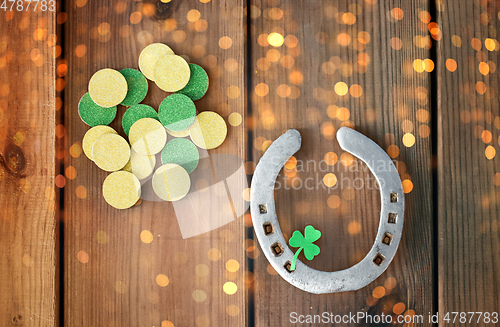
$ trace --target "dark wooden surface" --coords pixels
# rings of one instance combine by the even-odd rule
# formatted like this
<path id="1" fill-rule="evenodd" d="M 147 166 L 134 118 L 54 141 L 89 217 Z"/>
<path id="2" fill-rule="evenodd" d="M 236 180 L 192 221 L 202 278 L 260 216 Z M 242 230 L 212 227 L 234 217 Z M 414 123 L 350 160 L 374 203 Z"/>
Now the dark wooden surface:
<path id="1" fill-rule="evenodd" d="M 419 101 L 415 96 L 415 90 L 419 88 L 430 96 L 430 78 L 427 73 L 416 73 L 412 67 L 413 60 L 429 58 L 430 50 L 414 47 L 413 38 L 427 32 L 418 30 L 419 21 L 418 12 L 426 9 L 425 1 L 409 2 L 394 1 L 380 2 L 373 6 L 361 1 L 357 7 L 336 1 L 304 2 L 279 6 L 283 12 L 283 18 L 273 12 L 276 1 L 251 2 L 262 14 L 251 20 L 255 27 L 251 56 L 253 90 L 250 96 L 253 116 L 258 123 L 254 127 L 254 139 L 273 140 L 288 128 L 297 128 L 303 136 L 302 148 L 296 155 L 297 160 L 304 163 L 304 167 L 297 166 L 297 189 L 283 187 L 276 192 L 277 212 L 282 230 L 289 237 L 294 230 L 303 230 L 306 225 L 311 224 L 323 232 L 318 244 L 322 250 L 321 254 L 310 263 L 300 254 L 304 263 L 321 270 L 330 271 L 345 269 L 360 261 L 368 252 L 374 241 L 379 222 L 380 196 L 373 186 L 374 178 L 358 160 L 347 167 L 340 163 L 343 153 L 328 126 L 333 126 L 333 133 L 342 126 L 351 126 L 368 136 L 384 148 L 397 146 L 401 152 L 395 159 L 399 164 L 402 179 L 410 179 L 415 187 L 406 196 L 406 212 L 403 236 L 397 255 L 388 270 L 374 282 L 360 291 L 326 295 L 312 295 L 292 287 L 277 275 L 269 274 L 267 258 L 260 256 L 255 263 L 255 326 L 287 325 L 292 311 L 304 315 L 331 312 L 342 315 L 363 310 L 371 314 L 391 313 L 397 304 L 417 313 L 433 311 L 432 182 L 430 164 L 430 139 L 418 136 L 417 110 L 430 110 L 429 98 Z M 286 38 L 297 37 L 297 46 L 261 46 L 258 41 L 259 34 L 268 34 L 283 28 Z M 258 68 L 268 55 L 277 50 L 282 58 L 293 57 L 294 65 L 286 69 L 280 61 L 272 62 L 266 71 Z M 413 124 L 416 143 L 408 148 L 403 145 L 403 124 Z M 319 164 L 329 151 L 335 152 L 340 161 L 326 170 Z M 330 190 L 320 183 L 326 173 L 334 173 L 339 181 Z M 282 97 L 278 94 L 280 85 L 298 89 L 301 96 Z M 356 11 L 356 23 L 349 25 L 344 23 L 342 13 Z M 405 13 L 401 21 L 391 21 L 391 9 L 398 7 Z M 351 89 L 345 96 L 335 90 L 335 84 L 343 82 Z M 391 47 L 391 40 L 394 36 L 400 38 L 404 45 L 399 51 Z M 327 205 L 330 195 L 341 200 L 339 208 L 332 208 Z M 351 42 L 346 46 L 339 44 L 338 37 L 344 33 L 350 36 Z M 372 181 L 350 188 L 348 182 L 357 178 Z M 309 178 L 315 181 L 313 189 L 299 186 Z M 261 82 L 268 86 L 270 92 L 264 96 L 257 95 L 263 87 Z M 362 96 L 350 91 L 355 83 L 362 88 Z M 254 147 L 253 158 L 256 162 L 263 153 Z M 265 123 L 269 115 L 275 118 L 275 124 Z M 327 112 L 342 108 L 338 117 Z M 296 74 L 302 74 L 303 80 L 297 79 Z M 310 160 L 316 165 L 305 165 Z M 278 179 L 283 182 L 283 172 Z M 397 285 L 390 285 L 395 280 Z"/>
<path id="2" fill-rule="evenodd" d="M 59 326 L 59 270 L 58 189 L 54 183 L 56 175 L 56 139 L 55 80 L 54 35 L 56 31 L 55 14 L 50 12 L 6 12 L 0 11 L 0 213 L 0 326 Z"/>
<path id="3" fill-rule="evenodd" d="M 468 311 L 498 311 L 500 258 L 500 173 L 497 153 L 489 160 L 492 150 L 499 151 L 500 114 L 498 96 L 498 9 L 494 1 L 305 1 L 265 0 L 235 1 L 198 0 L 161 2 L 156 0 L 128 1 L 79 0 L 58 3 L 58 13 L 0 13 L 0 204 L 0 326 L 288 326 L 291 312 L 302 314 L 366 312 L 373 315 L 394 313 L 423 315 L 427 327 L 429 312 Z M 342 126 L 350 126 L 370 137 L 395 159 L 406 192 L 405 224 L 400 247 L 392 264 L 380 278 L 358 292 L 314 296 L 291 287 L 272 270 L 254 238 L 249 214 L 211 232 L 183 241 L 172 204 L 146 201 L 128 210 L 118 211 L 105 204 L 100 190 L 106 175 L 79 151 L 87 126 L 78 118 L 77 105 L 93 73 L 102 68 L 136 68 L 140 51 L 151 42 L 164 42 L 180 55 L 206 69 L 211 80 L 208 94 L 196 103 L 199 111 L 210 110 L 220 113 L 228 123 L 228 138 L 221 148 L 210 152 L 213 163 L 219 153 L 243 157 L 249 177 L 266 147 L 286 129 L 297 128 L 303 136 L 303 146 L 296 156 L 298 166 L 279 175 L 281 186 L 276 192 L 278 218 L 286 237 L 310 224 L 322 231 L 321 254 L 312 261 L 298 257 L 313 268 L 330 271 L 348 268 L 362 259 L 374 241 L 379 219 L 380 199 L 371 174 L 356 158 L 348 167 L 334 134 Z M 151 83 L 145 103 L 157 107 L 166 94 Z M 286 37 L 284 44 L 267 45 L 267 36 L 274 31 Z M 326 173 L 334 173 L 338 184 L 328 189 L 320 182 Z M 332 167 L 321 162 L 329 151 L 339 158 Z M 231 296 L 223 291 L 226 282 L 235 282 L 238 291 Z M 118 117 L 111 125 L 122 135 L 120 120 L 126 108 L 120 107 Z M 244 122 L 229 125 L 229 114 L 238 113 Z M 231 259 L 240 263 L 237 272 L 229 272 L 226 264 Z M 168 276 L 169 284 L 163 288 L 156 282 L 159 274 Z M 140 240 L 144 230 L 154 235 L 151 244 Z M 209 249 L 216 249 L 222 253 L 219 260 L 210 260 Z M 345 185 L 361 177 L 363 184 L 351 190 Z M 312 188 L 303 186 L 307 179 L 314 181 Z M 221 169 L 230 170 L 229 161 Z M 59 236 L 59 216 L 63 223 Z M 52 35 L 57 34 L 58 49 Z"/>
<path id="4" fill-rule="evenodd" d="M 65 289 L 65 324 L 69 326 L 159 326 L 170 322 L 177 326 L 242 326 L 246 320 L 244 275 L 245 267 L 245 253 L 242 245 L 244 232 L 242 218 L 212 232 L 188 239 L 182 240 L 172 203 L 144 201 L 139 205 L 127 210 L 115 210 L 103 200 L 101 189 L 103 181 L 108 174 L 100 170 L 82 154 L 77 158 L 66 156 L 66 167 L 73 166 L 77 173 L 76 178 L 68 182 L 64 190 L 65 251 L 64 255 Z M 68 64 L 67 86 L 65 93 L 66 148 L 80 143 L 88 127 L 78 118 L 77 103 L 86 90 L 89 80 L 93 73 L 102 68 L 138 68 L 138 56 L 143 48 L 153 42 L 167 43 L 178 55 L 186 55 L 189 60 L 206 68 L 207 56 L 213 56 L 218 62 L 209 70 L 211 89 L 202 100 L 195 102 L 199 111 L 212 110 L 220 112 L 226 118 L 232 112 L 244 113 L 244 93 L 235 99 L 229 99 L 225 90 L 233 85 L 244 88 L 243 71 L 244 41 L 242 21 L 242 3 L 229 1 L 204 3 L 193 1 L 175 1 L 160 7 L 166 11 L 154 13 L 154 7 L 146 3 L 127 1 L 122 8 L 107 1 L 89 1 L 83 8 L 67 1 L 68 20 L 65 27 L 65 47 Z M 228 139 L 216 152 L 243 156 L 244 144 L 243 124 L 238 127 L 228 127 Z M 144 102 L 156 108 L 167 94 L 150 82 L 150 91 Z M 194 23 L 188 21 L 189 10 L 199 10 L 200 18 L 208 21 L 209 28 L 201 32 L 194 30 Z M 229 281 L 237 283 L 238 291 L 233 295 L 224 294 L 223 285 Z M 241 267 L 236 273 L 228 274 L 226 263 L 229 259 L 237 260 Z M 219 38 L 229 36 L 234 42 L 228 50 L 219 48 Z M 158 274 L 165 274 L 169 279 L 169 285 L 161 288 L 155 281 Z M 232 73 L 224 72 L 224 63 L 231 58 L 238 65 Z M 126 108 L 120 106 L 118 117 L 111 126 L 121 133 L 121 116 Z M 222 252 L 219 260 L 211 261 L 207 254 L 212 247 Z M 145 229 L 153 234 L 153 241 L 148 244 L 142 242 L 140 236 Z M 84 56 L 78 58 L 74 49 L 83 44 L 87 50 Z M 109 23 L 109 32 L 101 36 L 98 30 L 102 23 Z M 78 261 L 79 251 L 84 251 L 88 256 L 88 264 Z M 142 13 L 142 19 L 136 24 L 131 24 L 131 15 Z M 78 197 L 78 186 L 87 190 L 84 200 Z M 197 53 L 192 50 L 195 46 L 201 47 Z"/>
<path id="5" fill-rule="evenodd" d="M 458 1 L 452 5 L 444 5 L 440 14 L 439 26 L 444 37 L 438 44 L 438 103 L 439 113 L 438 117 L 439 185 L 439 312 L 468 311 L 488 312 L 497 311 L 500 306 L 500 248 L 499 219 L 500 215 L 499 192 L 500 179 L 499 142 L 500 116 L 498 96 L 499 88 L 498 72 L 495 68 L 498 63 L 498 44 L 491 49 L 488 39 L 494 40 L 498 39 L 498 9 L 493 2 Z M 498 153 L 490 160 L 485 156 L 493 148 Z M 467 326 L 485 326 L 476 320 Z M 456 71 L 451 71 L 446 67 L 455 68 L 450 60 L 456 61 Z M 484 93 L 482 82 L 487 88 Z M 485 64 L 492 69 L 485 70 Z"/>

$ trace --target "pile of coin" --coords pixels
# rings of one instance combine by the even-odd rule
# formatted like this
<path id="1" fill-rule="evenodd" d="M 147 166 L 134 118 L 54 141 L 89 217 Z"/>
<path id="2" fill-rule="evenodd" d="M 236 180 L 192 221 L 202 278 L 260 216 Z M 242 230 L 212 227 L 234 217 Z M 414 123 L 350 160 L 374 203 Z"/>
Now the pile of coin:
<path id="1" fill-rule="evenodd" d="M 103 184 L 103 196 L 107 203 L 118 209 L 131 208 L 141 197 L 141 181 L 151 176 L 152 187 L 157 196 L 166 201 L 178 201 L 188 194 L 191 187 L 190 173 L 196 169 L 200 156 L 198 148 L 205 149 L 214 149 L 222 144 L 227 134 L 227 126 L 223 118 L 215 112 L 207 111 L 198 113 L 194 102 L 204 96 L 208 89 L 209 81 L 208 76 L 203 68 L 195 64 L 188 64 L 182 57 L 177 55 L 165 44 L 155 43 L 146 47 L 139 56 L 139 70 L 128 68 L 119 71 L 108 68 L 97 71 L 89 81 L 89 91 L 80 100 L 78 110 L 82 121 L 91 127 L 84 136 L 82 146 L 85 155 L 104 171 L 110 172 Z M 141 104 L 148 92 L 148 79 L 154 82 L 163 91 L 171 93 L 160 104 L 157 110 L 147 104 Z M 119 105 L 128 107 L 122 118 L 123 135 L 108 126 L 116 117 Z M 158 159 L 162 165 L 155 170 Z"/>

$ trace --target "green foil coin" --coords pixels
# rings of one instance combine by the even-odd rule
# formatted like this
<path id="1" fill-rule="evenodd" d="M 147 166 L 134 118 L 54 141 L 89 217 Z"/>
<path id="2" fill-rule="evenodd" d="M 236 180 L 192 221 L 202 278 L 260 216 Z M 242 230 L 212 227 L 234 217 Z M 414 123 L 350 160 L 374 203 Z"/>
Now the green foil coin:
<path id="1" fill-rule="evenodd" d="M 190 140 L 182 138 L 177 138 L 168 142 L 162 151 L 161 156 L 162 164 L 167 164 L 171 163 L 180 165 L 182 167 L 189 173 L 195 170 L 198 164 L 199 160 L 199 153 L 197 148 Z"/>
<path id="2" fill-rule="evenodd" d="M 181 94 L 173 94 L 168 96 L 161 102 L 158 113 L 160 121 L 166 128 L 172 131 L 177 132 L 185 130 L 191 126 L 194 122 L 196 117 L 196 108 L 193 101 L 188 96 Z"/>
<path id="3" fill-rule="evenodd" d="M 151 118 L 159 120 L 158 114 L 155 109 L 147 105 L 142 104 L 138 104 L 130 107 L 124 114 L 122 118 L 122 128 L 128 137 L 130 129 L 134 123 L 143 118 Z"/>
<path id="4" fill-rule="evenodd" d="M 188 83 L 184 88 L 177 92 L 178 93 L 186 95 L 194 101 L 198 100 L 204 96 L 208 89 L 209 83 L 208 75 L 204 69 L 198 65 L 194 64 L 189 64 L 190 72 L 190 79 Z"/>
<path id="5" fill-rule="evenodd" d="M 131 106 L 139 103 L 144 100 L 147 94 L 148 90 L 148 83 L 145 77 L 142 73 L 135 69 L 127 68 L 119 71 L 126 79 L 128 89 L 127 94 L 125 98 L 120 104 L 126 106 Z"/>
<path id="6" fill-rule="evenodd" d="M 98 105 L 93 101 L 87 92 L 80 100 L 78 105 L 78 109 L 79 115 L 83 122 L 92 127 L 100 125 L 108 125 L 115 119 L 117 112 L 117 107 L 105 108 Z"/>

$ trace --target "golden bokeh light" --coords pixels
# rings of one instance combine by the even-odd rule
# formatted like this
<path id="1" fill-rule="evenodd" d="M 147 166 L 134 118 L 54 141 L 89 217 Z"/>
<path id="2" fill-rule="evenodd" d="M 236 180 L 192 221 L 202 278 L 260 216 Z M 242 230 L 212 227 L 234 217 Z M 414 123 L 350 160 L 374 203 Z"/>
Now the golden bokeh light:
<path id="1" fill-rule="evenodd" d="M 239 97 L 240 95 L 240 89 L 238 86 L 234 85 L 230 86 L 229 86 L 226 91 L 228 97 L 232 99 L 235 99 Z"/>
<path id="2" fill-rule="evenodd" d="M 77 57 L 82 57 L 86 54 L 87 50 L 87 49 L 86 45 L 82 44 L 79 44 L 75 49 L 75 53 Z"/>
<path id="3" fill-rule="evenodd" d="M 220 250 L 216 248 L 213 248 L 209 250 L 207 254 L 208 258 L 212 261 L 216 261 L 220 260 L 221 256 L 221 254 Z"/>
<path id="4" fill-rule="evenodd" d="M 476 84 L 476 89 L 477 93 L 481 94 L 482 96 L 486 91 L 486 86 L 484 82 L 480 81 L 479 80 Z"/>
<path id="5" fill-rule="evenodd" d="M 298 85 L 302 83 L 303 81 L 303 77 L 302 73 L 296 70 L 296 71 L 291 72 L 289 76 L 289 79 L 292 84 Z"/>
<path id="6" fill-rule="evenodd" d="M 404 16 L 404 13 L 402 9 L 397 7 L 396 7 L 391 10 L 391 16 L 396 20 L 402 20 Z"/>
<path id="7" fill-rule="evenodd" d="M 281 98 L 285 98 L 289 96 L 291 92 L 291 90 L 289 86 L 285 84 L 282 84 L 278 86 L 276 91 L 279 97 L 280 96 Z"/>
<path id="8" fill-rule="evenodd" d="M 453 35 L 451 39 L 454 46 L 457 47 L 461 47 L 462 43 L 462 39 L 457 35 Z"/>
<path id="9" fill-rule="evenodd" d="M 348 87 L 346 83 L 342 82 L 337 82 L 335 85 L 334 89 L 337 94 L 341 96 L 343 96 L 347 94 L 348 92 Z"/>
<path id="10" fill-rule="evenodd" d="M 223 289 L 226 294 L 231 295 L 235 294 L 237 291 L 237 285 L 235 283 L 231 282 L 227 282 L 223 285 Z"/>
<path id="11" fill-rule="evenodd" d="M 239 307 L 233 304 L 226 307 L 226 313 L 230 316 L 235 317 L 239 315 L 240 311 Z"/>
<path id="12" fill-rule="evenodd" d="M 327 199 L 327 203 L 328 207 L 333 208 L 331 209 L 336 209 L 340 207 L 341 201 L 340 197 L 336 195 L 332 195 Z"/>
<path id="13" fill-rule="evenodd" d="M 271 8 L 268 13 L 270 18 L 274 20 L 280 20 L 283 16 L 283 12 L 280 8 L 276 7 L 272 8 Z"/>
<path id="14" fill-rule="evenodd" d="M 141 22 L 143 16 L 141 12 L 133 12 L 130 16 L 130 18 L 129 19 L 131 24 L 137 24 Z"/>
<path id="15" fill-rule="evenodd" d="M 267 40 L 270 45 L 275 47 L 279 47 L 283 45 L 284 41 L 284 37 L 279 33 L 270 33 L 267 38 Z"/>
<path id="16" fill-rule="evenodd" d="M 418 130 L 419 134 L 422 138 L 427 138 L 430 134 L 431 131 L 429 126 L 425 125 L 421 125 Z"/>
<path id="17" fill-rule="evenodd" d="M 421 11 L 419 14 L 419 17 L 422 22 L 426 24 L 430 23 L 431 19 L 431 16 L 429 12 L 425 11 Z"/>
<path id="18" fill-rule="evenodd" d="M 393 310 L 394 314 L 398 315 L 402 314 L 405 310 L 405 304 L 401 302 L 398 303 L 393 306 Z"/>
<path id="19" fill-rule="evenodd" d="M 344 152 L 340 157 L 340 163 L 346 167 L 347 167 L 352 165 L 354 161 L 354 157 L 350 153 Z"/>
<path id="20" fill-rule="evenodd" d="M 298 44 L 298 40 L 296 36 L 292 35 L 287 35 L 284 40 L 285 45 L 290 48 L 293 48 L 297 46 Z"/>
<path id="21" fill-rule="evenodd" d="M 332 166 L 336 164 L 338 160 L 338 157 L 336 153 L 334 152 L 329 152 L 325 154 L 324 159 L 327 164 L 327 165 Z"/>
<path id="22" fill-rule="evenodd" d="M 353 96 L 354 98 L 358 98 L 362 95 L 363 91 L 362 87 L 361 86 L 357 84 L 352 84 L 349 90 L 349 91 L 352 97 Z"/>
<path id="23" fill-rule="evenodd" d="M 500 186 L 500 173 L 496 173 L 493 178 L 493 179 L 495 186 Z"/>
<path id="24" fill-rule="evenodd" d="M 484 41 L 486 49 L 491 52 L 492 51 L 494 51 L 496 47 L 495 40 L 494 40 L 490 38 L 486 38 L 485 43 Z"/>
<path id="25" fill-rule="evenodd" d="M 328 121 L 322 123 L 320 128 L 321 130 L 321 132 L 326 139 L 331 140 L 334 138 L 335 134 L 335 129 L 332 123 Z"/>
<path id="26" fill-rule="evenodd" d="M 341 17 L 343 23 L 347 25 L 353 25 L 356 21 L 356 16 L 350 12 L 345 12 Z"/>
<path id="27" fill-rule="evenodd" d="M 446 68 L 451 72 L 452 72 L 456 71 L 457 67 L 457 64 L 455 60 L 450 58 L 446 60 Z"/>
<path id="28" fill-rule="evenodd" d="M 89 262 L 89 255 L 84 251 L 79 251 L 77 255 L 78 260 L 82 263 L 85 264 Z"/>
<path id="29" fill-rule="evenodd" d="M 75 192 L 78 198 L 83 199 L 85 199 L 87 196 L 87 190 L 84 186 L 80 185 L 76 188 Z M 76 172 L 75 173 L 76 175 Z"/>
<path id="30" fill-rule="evenodd" d="M 276 62 L 280 59 L 281 55 L 279 51 L 276 49 L 270 49 L 266 54 L 266 58 L 271 62 Z"/>
<path id="31" fill-rule="evenodd" d="M 197 21 L 200 19 L 201 15 L 199 11 L 195 9 L 191 9 L 187 14 L 187 17 L 188 21 L 192 22 L 196 22 Z"/>
<path id="32" fill-rule="evenodd" d="M 219 47 L 222 49 L 229 49 L 232 45 L 232 39 L 228 36 L 224 36 L 219 39 Z"/>
<path id="33" fill-rule="evenodd" d="M 335 186 L 337 182 L 337 178 L 335 174 L 331 173 L 327 173 L 323 178 L 323 182 L 325 186 L 330 187 L 331 187 Z"/>
<path id="34" fill-rule="evenodd" d="M 231 259 L 226 262 L 226 269 L 230 272 L 237 272 L 239 270 L 240 266 L 239 262 L 237 260 Z"/>
<path id="35" fill-rule="evenodd" d="M 234 112 L 228 116 L 228 122 L 230 125 L 235 127 L 240 125 L 241 124 L 243 119 L 242 118 L 241 114 Z"/>
<path id="36" fill-rule="evenodd" d="M 267 84 L 263 83 L 258 83 L 255 88 L 255 92 L 258 96 L 262 97 L 266 96 L 269 92 L 269 88 Z"/>
<path id="37" fill-rule="evenodd" d="M 473 38 L 471 41 L 471 45 L 474 50 L 479 51 L 481 50 L 482 46 L 482 45 L 481 41 L 477 38 Z"/>
<path id="38" fill-rule="evenodd" d="M 410 193 L 413 189 L 413 184 L 410 180 L 406 179 L 402 181 L 402 185 L 404 193 Z"/>
<path id="39" fill-rule="evenodd" d="M 492 140 L 493 136 L 491 132 L 487 130 L 484 130 L 481 135 L 481 138 L 485 144 L 490 143 Z"/>
<path id="40" fill-rule="evenodd" d="M 297 164 L 297 159 L 293 156 L 291 156 L 287 161 L 284 166 L 286 169 L 290 170 L 295 168 Z"/>
<path id="41" fill-rule="evenodd" d="M 372 296 L 378 299 L 382 298 L 386 293 L 386 291 L 384 287 L 382 286 L 377 286 L 372 292 Z"/>
<path id="42" fill-rule="evenodd" d="M 358 234 L 361 230 L 361 225 L 360 223 L 356 221 L 353 221 L 349 223 L 347 227 L 347 230 L 350 235 L 354 235 Z"/>
<path id="43" fill-rule="evenodd" d="M 351 40 L 350 36 L 346 33 L 340 33 L 337 37 L 337 42 L 342 46 L 348 46 L 350 44 Z"/>
<path id="44" fill-rule="evenodd" d="M 148 244 L 152 242 L 153 240 L 153 235 L 150 231 L 146 230 L 143 230 L 140 234 L 140 238 L 142 242 Z"/>
<path id="45" fill-rule="evenodd" d="M 168 286 L 169 282 L 169 278 L 166 275 L 162 274 L 158 274 L 156 277 L 156 282 L 160 287 L 164 287 Z"/>
<path id="46" fill-rule="evenodd" d="M 490 160 L 494 158 L 496 154 L 496 150 L 493 146 L 489 145 L 485 150 L 485 155 L 488 160 Z"/>
<path id="47" fill-rule="evenodd" d="M 395 288 L 397 284 L 397 280 L 393 277 L 390 277 L 386 279 L 384 283 L 384 287 L 389 290 L 391 290 Z"/>
<path id="48" fill-rule="evenodd" d="M 410 133 L 406 133 L 405 135 L 404 133 L 403 140 L 402 138 L 403 144 L 407 147 L 412 147 L 415 143 L 415 139 L 414 135 Z"/>
<path id="49" fill-rule="evenodd" d="M 393 37 L 392 39 L 391 37 L 390 43 L 391 47 L 396 50 L 400 50 L 402 47 L 402 41 L 401 39 L 397 37 Z"/>
<path id="50" fill-rule="evenodd" d="M 400 152 L 399 147 L 395 145 L 390 145 L 387 150 L 388 155 L 393 159 L 399 156 Z"/>
<path id="51" fill-rule="evenodd" d="M 195 290 L 194 292 L 193 290 L 192 296 L 193 300 L 197 302 L 202 302 L 206 300 L 207 298 L 207 294 L 202 290 Z"/>

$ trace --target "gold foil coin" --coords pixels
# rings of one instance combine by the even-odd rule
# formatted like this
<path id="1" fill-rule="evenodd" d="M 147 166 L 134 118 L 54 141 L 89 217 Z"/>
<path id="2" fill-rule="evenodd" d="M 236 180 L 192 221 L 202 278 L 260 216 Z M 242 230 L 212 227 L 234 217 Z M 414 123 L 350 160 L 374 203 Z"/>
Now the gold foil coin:
<path id="1" fill-rule="evenodd" d="M 131 148 L 131 154 L 130 159 L 126 166 L 121 170 L 127 171 L 132 173 L 140 180 L 149 177 L 153 173 L 156 163 L 156 159 L 155 155 L 148 156 L 139 154 Z"/>
<path id="2" fill-rule="evenodd" d="M 117 132 L 112 128 L 108 126 L 100 125 L 92 128 L 88 130 L 84 136 L 82 143 L 83 152 L 89 159 L 93 161 L 93 158 L 92 153 L 94 144 L 98 138 L 105 134 L 110 134 L 108 133 L 117 134 Z"/>
<path id="3" fill-rule="evenodd" d="M 127 82 L 124 76 L 116 70 L 107 68 L 97 71 L 91 78 L 89 82 L 89 94 L 92 100 L 98 105 L 105 108 L 111 108 L 121 103 L 126 97 L 128 90 Z"/>
<path id="4" fill-rule="evenodd" d="M 177 201 L 185 197 L 189 192 L 191 185 L 191 181 L 189 175 L 185 169 L 179 165 L 170 163 L 159 167 L 153 176 L 152 181 L 152 185 L 155 193 L 162 199 L 166 201 Z"/>
<path id="5" fill-rule="evenodd" d="M 126 209 L 132 207 L 140 199 L 141 191 L 141 187 L 139 179 L 130 172 L 122 171 L 114 172 L 107 176 L 103 184 L 103 197 L 108 204 L 118 209 Z"/>
<path id="6" fill-rule="evenodd" d="M 184 88 L 189 81 L 191 72 L 188 64 L 182 57 L 175 55 L 165 55 L 157 61 L 154 68 L 155 80 L 156 83 L 159 88 L 167 92 L 176 92 Z"/>
<path id="7" fill-rule="evenodd" d="M 143 49 L 139 57 L 139 67 L 144 76 L 150 80 L 155 81 L 155 71 L 154 69 L 155 65 L 159 59 L 166 55 L 172 55 L 175 53 L 167 45 L 160 43 L 153 43 Z"/>
<path id="8" fill-rule="evenodd" d="M 223 118 L 217 113 L 209 111 L 204 111 L 197 115 L 197 117 L 194 123 L 190 128 L 190 136 L 193 142 L 199 147 L 203 149 L 213 149 L 221 145 L 224 141 L 227 135 L 227 126 Z"/>
<path id="9" fill-rule="evenodd" d="M 99 168 L 106 171 L 111 172 L 120 170 L 126 165 L 130 158 L 130 147 L 127 141 L 122 137 L 116 134 L 108 133 L 98 138 L 94 144 L 92 154 L 94 161 Z"/>
<path id="10" fill-rule="evenodd" d="M 129 140 L 132 147 L 138 154 L 150 156 L 160 152 L 166 144 L 167 138 L 167 134 L 164 126 L 158 121 L 152 118 L 143 118 L 134 123 L 130 129 L 129 134 Z"/>

